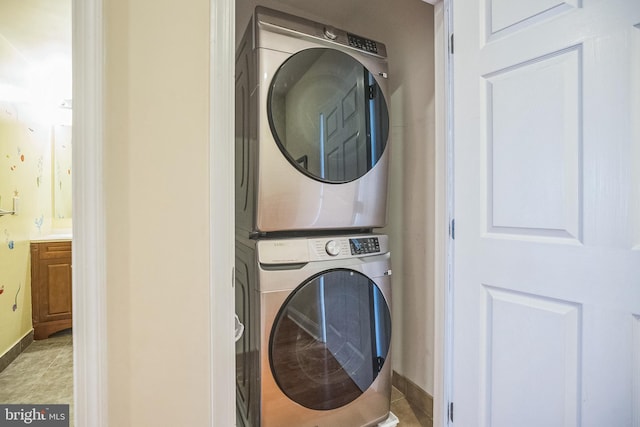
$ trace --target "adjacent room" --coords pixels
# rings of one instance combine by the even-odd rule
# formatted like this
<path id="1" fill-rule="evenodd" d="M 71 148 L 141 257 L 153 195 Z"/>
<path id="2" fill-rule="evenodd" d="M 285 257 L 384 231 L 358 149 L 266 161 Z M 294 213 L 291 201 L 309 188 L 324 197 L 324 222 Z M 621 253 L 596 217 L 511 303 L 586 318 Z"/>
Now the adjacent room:
<path id="1" fill-rule="evenodd" d="M 72 177 L 71 10 L 71 0 L 33 0 L 21 1 L 7 0 L 0 3 L 0 403 L 73 403 L 72 297 L 71 280 Z"/>

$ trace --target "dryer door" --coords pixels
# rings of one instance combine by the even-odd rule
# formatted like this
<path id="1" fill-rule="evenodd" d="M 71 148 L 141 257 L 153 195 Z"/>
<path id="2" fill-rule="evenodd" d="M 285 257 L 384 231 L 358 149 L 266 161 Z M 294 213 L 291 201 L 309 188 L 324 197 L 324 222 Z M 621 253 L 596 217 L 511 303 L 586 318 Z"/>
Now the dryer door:
<path id="1" fill-rule="evenodd" d="M 375 77 L 359 62 L 351 56 L 340 51 L 324 48 L 311 48 L 297 53 L 284 62 L 273 78 L 268 97 L 268 114 L 271 130 L 279 147 L 291 164 L 310 177 L 322 182 L 341 183 L 356 180 L 373 168 L 381 157 L 387 143 L 389 128 L 389 120 L 386 102 Z"/>
<path id="2" fill-rule="evenodd" d="M 270 338 L 269 358 L 273 375 L 279 387 L 290 399 L 308 408 L 318 410 L 329 410 L 341 407 L 355 400 L 370 387 L 381 370 L 389 351 L 391 332 L 391 320 L 389 307 L 381 291 L 373 281 L 359 272 L 346 269 L 336 269 L 314 276 L 297 288 L 284 303 L 274 322 Z"/>

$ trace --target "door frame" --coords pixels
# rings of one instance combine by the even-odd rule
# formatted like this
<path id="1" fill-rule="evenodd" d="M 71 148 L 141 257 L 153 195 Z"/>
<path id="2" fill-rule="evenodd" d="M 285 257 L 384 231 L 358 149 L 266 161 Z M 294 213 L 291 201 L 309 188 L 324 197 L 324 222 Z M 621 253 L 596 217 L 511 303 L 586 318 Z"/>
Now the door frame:
<path id="1" fill-rule="evenodd" d="M 105 207 L 103 180 L 103 109 L 105 101 L 104 94 L 104 24 L 102 0 L 72 0 L 73 103 L 72 152 L 72 187 L 73 247 L 72 256 L 73 306 L 74 424 L 90 427 L 108 427 L 107 372 L 106 271 Z"/>
<path id="2" fill-rule="evenodd" d="M 106 246 L 104 170 L 104 115 L 105 95 L 104 56 L 105 52 L 103 0 L 72 0 L 73 96 L 74 100 L 73 149 L 73 265 L 73 282 L 83 284 L 73 287 L 74 416 L 76 425 L 91 427 L 108 427 L 108 352 L 106 306 Z M 233 86 L 235 58 L 235 0 L 210 0 L 211 71 L 210 76 L 211 109 L 210 122 L 210 206 L 211 210 L 210 233 L 210 378 L 212 402 L 209 422 L 211 426 L 231 425 L 235 423 L 233 312 L 233 274 L 234 223 L 233 212 L 233 168 L 227 160 L 233 159 L 233 144 L 215 144 L 223 138 L 233 138 Z"/>
<path id="3" fill-rule="evenodd" d="M 435 179 L 436 185 L 435 240 L 434 342 L 434 394 L 433 423 L 434 427 L 443 427 L 452 424 L 452 368 L 453 346 L 452 334 L 453 324 L 453 311 L 454 211 L 454 202 L 453 113 L 453 34 L 452 13 L 454 0 L 439 0 L 434 5 L 434 33 L 436 136 L 436 164 Z"/>
<path id="4" fill-rule="evenodd" d="M 234 315 L 232 302 L 234 297 L 231 287 L 225 287 L 223 291 L 215 287 L 214 283 L 224 283 L 228 278 L 225 274 L 233 269 L 234 227 L 234 209 L 219 209 L 220 206 L 234 207 L 233 166 L 234 116 L 230 112 L 235 110 L 234 105 L 233 79 L 235 64 L 235 0 L 211 0 L 211 110 L 211 231 L 212 274 L 211 279 L 212 358 L 218 363 L 212 364 L 212 396 L 218 398 L 212 400 L 212 426 L 225 425 L 235 425 L 235 380 L 230 373 L 234 372 L 232 327 L 221 328 Z M 451 37 L 453 0 L 424 0 L 434 6 L 436 113 L 436 205 L 440 205 L 436 212 L 435 309 L 434 388 L 434 427 L 443 427 L 450 424 L 448 413 L 452 381 L 451 363 L 453 353 L 452 332 L 452 281 L 453 247 L 449 226 L 453 215 L 453 124 L 451 115 L 453 94 L 452 63 L 449 44 Z M 214 353 L 213 343 L 216 337 L 225 337 L 230 350 L 221 355 Z M 226 247 L 231 248 L 228 253 L 223 252 Z M 228 140 L 227 144 L 214 143 Z"/>
<path id="5" fill-rule="evenodd" d="M 236 421 L 235 398 L 235 342 L 234 338 L 235 292 L 234 266 L 235 262 L 235 189 L 234 185 L 235 129 L 235 0 L 210 0 L 210 136 L 210 278 L 210 348 L 211 426 L 234 426 Z"/>

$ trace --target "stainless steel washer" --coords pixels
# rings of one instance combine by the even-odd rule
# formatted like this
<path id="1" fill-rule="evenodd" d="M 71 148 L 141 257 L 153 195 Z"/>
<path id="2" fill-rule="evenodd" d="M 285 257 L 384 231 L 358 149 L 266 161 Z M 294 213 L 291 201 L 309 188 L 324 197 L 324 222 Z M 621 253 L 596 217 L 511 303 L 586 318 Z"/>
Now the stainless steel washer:
<path id="1" fill-rule="evenodd" d="M 247 363 L 238 365 L 238 376 L 245 379 L 255 378 L 253 404 L 245 405 L 239 400 L 241 419 L 238 424 L 254 427 L 349 427 L 374 426 L 388 418 L 391 390 L 391 312 L 391 271 L 387 235 L 359 235 L 355 236 L 324 237 L 247 241 L 241 251 L 247 255 L 254 251 L 256 267 L 251 288 L 255 294 L 246 301 L 255 300 L 258 319 L 245 330 L 255 341 L 255 345 L 246 344 L 247 353 L 240 358 Z M 254 366 L 259 365 L 253 376 L 245 374 L 244 366 Z"/>
<path id="2" fill-rule="evenodd" d="M 238 48 L 236 63 L 236 198 L 237 226 L 252 236 L 278 231 L 332 230 L 344 229 L 364 230 L 385 226 L 389 154 L 388 145 L 389 131 L 386 46 L 381 43 L 329 26 L 257 6 L 254 16 Z"/>

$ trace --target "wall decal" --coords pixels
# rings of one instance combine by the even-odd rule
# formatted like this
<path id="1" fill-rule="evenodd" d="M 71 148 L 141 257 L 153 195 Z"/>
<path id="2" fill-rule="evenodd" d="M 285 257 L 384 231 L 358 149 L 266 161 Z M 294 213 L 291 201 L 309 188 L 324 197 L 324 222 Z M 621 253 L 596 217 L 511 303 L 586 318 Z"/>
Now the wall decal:
<path id="1" fill-rule="evenodd" d="M 18 292 L 17 290 L 16 295 L 14 300 L 14 304 L 12 308 L 13 311 L 15 312 L 17 309 L 18 308 L 17 301 L 18 296 L 21 289 L 21 282 L 19 285 Z"/>
<path id="2" fill-rule="evenodd" d="M 37 169 L 36 182 L 39 188 L 42 181 L 43 173 L 43 167 L 44 159 L 43 161 L 44 156 L 41 155 L 38 159 L 37 165 Z"/>
<path id="3" fill-rule="evenodd" d="M 44 216 L 42 213 L 41 215 L 38 219 L 37 217 L 34 222 L 40 233 L 42 231 L 42 227 L 44 220 Z"/>
<path id="4" fill-rule="evenodd" d="M 7 228 L 4 231 L 5 238 L 5 242 L 10 250 L 13 250 L 15 245 L 15 243 L 13 239 L 11 239 L 11 236 Z"/>

